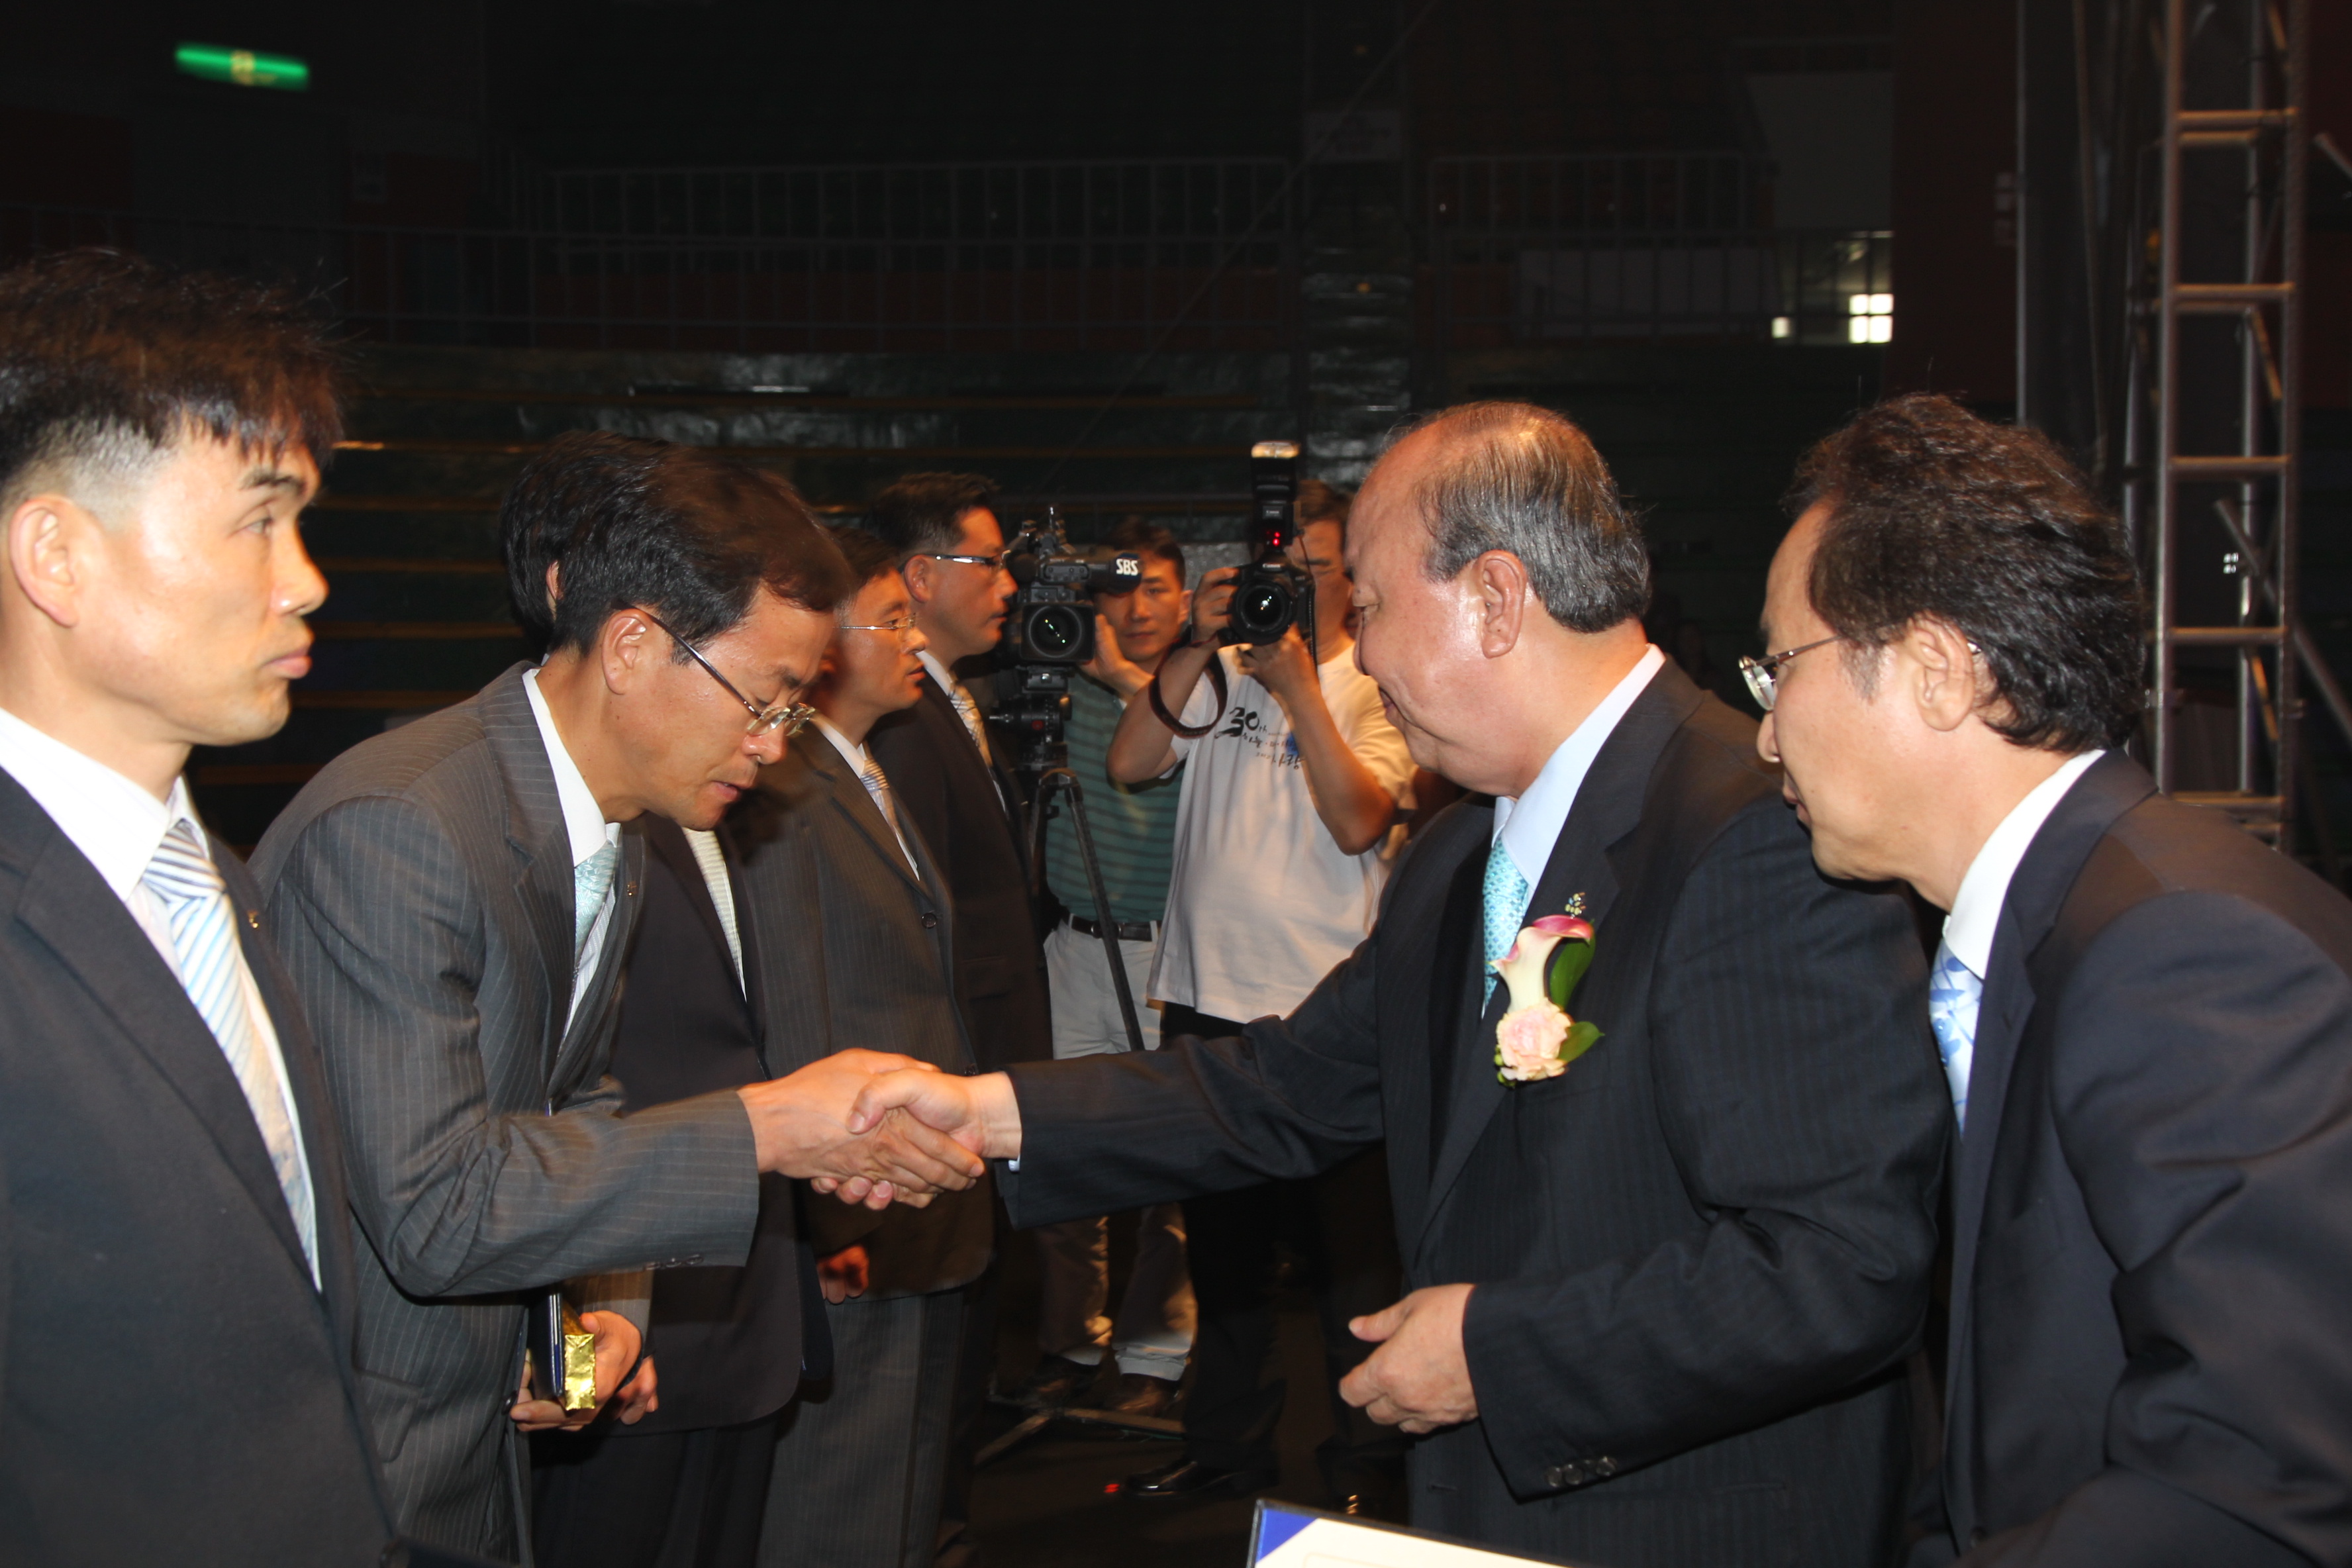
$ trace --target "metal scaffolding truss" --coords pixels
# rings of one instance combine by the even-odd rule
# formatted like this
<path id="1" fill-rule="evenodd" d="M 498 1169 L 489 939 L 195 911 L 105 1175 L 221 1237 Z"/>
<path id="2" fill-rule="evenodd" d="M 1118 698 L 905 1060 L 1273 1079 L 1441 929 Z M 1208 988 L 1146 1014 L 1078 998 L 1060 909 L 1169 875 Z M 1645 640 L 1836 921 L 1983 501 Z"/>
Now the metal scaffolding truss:
<path id="1" fill-rule="evenodd" d="M 2158 785 L 2185 802 L 2228 810 L 2250 829 L 2291 849 L 2299 788 L 2299 675 L 2305 673 L 2352 733 L 2342 694 L 2319 660 L 2296 615 L 2303 237 L 2308 0 L 2161 0 L 2160 36 L 2126 40 L 2127 48 L 2158 44 L 2161 125 L 2140 302 L 2145 314 L 2126 355 L 2128 382 L 2122 470 L 2126 520 L 2141 549 L 2151 591 L 2153 661 L 2148 757 Z"/>

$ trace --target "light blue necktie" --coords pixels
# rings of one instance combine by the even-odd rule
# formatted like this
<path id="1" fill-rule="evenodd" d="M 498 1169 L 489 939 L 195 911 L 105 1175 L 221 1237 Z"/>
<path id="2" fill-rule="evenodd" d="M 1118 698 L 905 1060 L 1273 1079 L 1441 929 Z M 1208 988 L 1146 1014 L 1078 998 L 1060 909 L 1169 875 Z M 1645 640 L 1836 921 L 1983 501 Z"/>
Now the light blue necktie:
<path id="1" fill-rule="evenodd" d="M 313 1275 L 317 1279 L 316 1226 L 313 1194 L 271 1056 L 262 1042 L 248 1005 L 233 911 L 221 878 L 191 825 L 184 818 L 172 826 L 142 876 L 142 883 L 164 907 L 179 962 L 183 986 L 220 1047 L 253 1112 Z"/>
<path id="2" fill-rule="evenodd" d="M 618 857 L 618 847 L 608 841 L 586 860 L 575 866 L 575 931 L 574 952 L 575 973 L 593 925 L 609 894 Z"/>
<path id="3" fill-rule="evenodd" d="M 1982 991 L 1982 980 L 1966 966 L 1945 943 L 1939 945 L 1929 989 L 1930 1020 L 1952 1093 L 1957 1121 L 1964 1127 L 1973 1047 Z"/>
<path id="4" fill-rule="evenodd" d="M 1497 979 L 1490 965 L 1510 950 L 1516 941 L 1532 889 L 1504 847 L 1499 835 L 1491 843 L 1483 886 L 1484 952 L 1486 963 L 1484 997 L 1490 1000 Z"/>

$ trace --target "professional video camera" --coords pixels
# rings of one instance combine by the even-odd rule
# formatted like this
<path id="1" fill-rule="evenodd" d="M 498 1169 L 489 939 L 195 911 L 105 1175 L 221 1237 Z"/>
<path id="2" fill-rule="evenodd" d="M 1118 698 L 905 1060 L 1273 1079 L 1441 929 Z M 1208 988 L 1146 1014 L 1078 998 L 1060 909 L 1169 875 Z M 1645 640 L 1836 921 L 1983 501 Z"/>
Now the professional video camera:
<path id="1" fill-rule="evenodd" d="M 1313 583 L 1307 574 L 1288 563 L 1285 551 L 1298 535 L 1296 515 L 1297 445 L 1286 440 L 1255 443 L 1251 453 L 1255 558 L 1239 570 L 1222 640 L 1224 645 L 1255 645 L 1277 641 L 1295 625 L 1301 625 L 1311 640 L 1314 634 Z"/>
<path id="2" fill-rule="evenodd" d="M 1138 553 L 1082 552 L 1069 545 L 1058 513 L 1048 508 L 1045 522 L 1026 521 L 1006 547 L 1005 566 L 1018 586 L 1008 609 L 999 650 L 997 721 L 1014 749 L 1013 766 L 1030 772 L 1058 766 L 1065 753 L 1065 724 L 1071 673 L 1095 657 L 1095 595 L 1131 593 L 1140 583 L 1144 566 Z"/>

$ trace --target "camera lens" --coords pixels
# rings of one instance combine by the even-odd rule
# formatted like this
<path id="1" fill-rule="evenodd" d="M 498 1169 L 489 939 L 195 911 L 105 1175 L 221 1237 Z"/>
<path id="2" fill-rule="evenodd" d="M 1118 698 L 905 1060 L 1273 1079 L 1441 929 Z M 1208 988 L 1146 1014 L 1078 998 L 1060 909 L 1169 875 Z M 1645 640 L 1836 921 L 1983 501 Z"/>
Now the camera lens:
<path id="1" fill-rule="evenodd" d="M 1245 629 L 1258 633 L 1271 633 L 1286 628 L 1290 617 L 1290 595 L 1277 583 L 1261 581 L 1245 585 L 1234 598 L 1232 613 L 1234 620 Z"/>
<path id="2" fill-rule="evenodd" d="M 1026 640 L 1032 657 L 1053 659 L 1071 658 L 1077 655 L 1088 626 L 1076 607 L 1064 605 L 1050 605 L 1036 607 L 1028 617 Z"/>

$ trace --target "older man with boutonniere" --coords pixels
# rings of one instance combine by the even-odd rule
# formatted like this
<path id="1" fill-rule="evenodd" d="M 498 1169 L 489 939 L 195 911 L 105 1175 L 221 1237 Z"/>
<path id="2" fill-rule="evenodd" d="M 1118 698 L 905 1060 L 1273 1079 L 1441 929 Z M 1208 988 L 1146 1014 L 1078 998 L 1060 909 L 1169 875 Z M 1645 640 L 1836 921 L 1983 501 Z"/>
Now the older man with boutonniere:
<path id="1" fill-rule="evenodd" d="M 1259 1018 L 1236 1038 L 1174 1040 L 1157 1053 L 1018 1066 L 1008 1076 L 889 1075 L 868 1083 L 852 1121 L 899 1104 L 1003 1164 L 1001 1191 L 1024 1226 L 1310 1173 L 1385 1137 L 1409 1294 L 1353 1326 L 1379 1347 L 1341 1385 L 1348 1399 L 1418 1436 L 1410 1469 L 1413 1524 L 1505 1548 L 1600 1564 L 1874 1566 L 1895 1551 L 1910 1462 L 1905 1360 L 1921 1337 L 1949 1120 L 1926 1010 L 1927 963 L 1902 902 L 1823 879 L 1754 742 L 1757 726 L 1696 686 L 1643 637 L 1649 558 L 1601 460 L 1575 425 L 1539 407 L 1496 402 L 1445 411 L 1396 441 L 1360 492 L 1348 544 L 1361 661 L 1420 763 L 1475 792 L 1424 827 L 1387 888 L 1377 929 L 1288 1018 Z"/>

